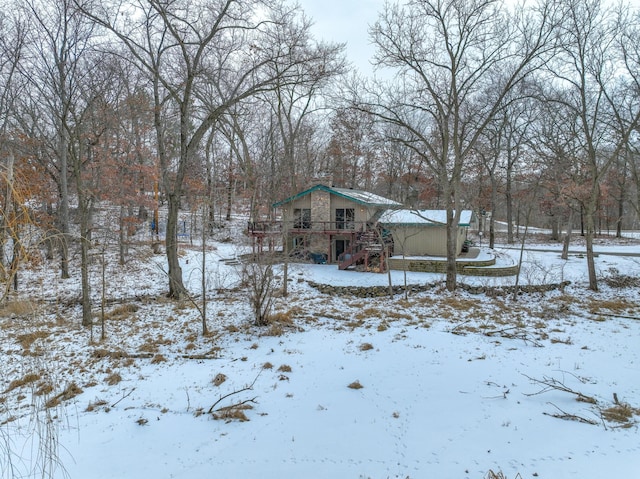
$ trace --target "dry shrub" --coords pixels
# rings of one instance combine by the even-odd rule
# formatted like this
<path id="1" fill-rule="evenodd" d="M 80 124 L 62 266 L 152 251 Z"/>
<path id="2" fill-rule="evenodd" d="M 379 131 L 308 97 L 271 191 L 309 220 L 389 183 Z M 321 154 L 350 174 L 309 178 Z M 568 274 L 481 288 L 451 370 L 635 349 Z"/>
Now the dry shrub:
<path id="1" fill-rule="evenodd" d="M 355 389 L 355 390 L 362 389 L 363 387 L 359 381 L 360 380 L 356 380 L 348 385 L 348 388 Z"/>
<path id="2" fill-rule="evenodd" d="M 278 369 L 279 372 L 291 372 L 292 370 L 292 369 L 289 365 L 283 364 Z"/>
<path id="3" fill-rule="evenodd" d="M 9 392 L 15 389 L 37 381 L 42 377 L 39 373 L 28 373 L 20 379 L 12 380 L 4 393 Z"/>
<path id="4" fill-rule="evenodd" d="M 219 386 L 227 380 L 227 376 L 221 373 L 219 373 L 214 377 L 213 381 L 212 381 L 215 386 Z"/>
<path id="5" fill-rule="evenodd" d="M 378 332 L 382 332 L 387 330 L 389 326 L 387 325 L 389 324 L 383 321 L 378 325 L 377 330 Z"/>
<path id="6" fill-rule="evenodd" d="M 273 368 L 273 364 L 269 362 L 265 362 L 262 367 L 264 369 L 271 369 Z"/>
<path id="7" fill-rule="evenodd" d="M 122 376 L 118 373 L 113 373 L 111 374 L 105 378 L 105 382 L 110 386 L 116 385 L 117 384 L 122 381 Z"/>
<path id="8" fill-rule="evenodd" d="M 33 343 L 39 339 L 43 339 L 48 337 L 51 333 L 44 331 L 36 331 L 18 336 L 17 339 L 18 342 L 24 350 L 29 350 Z"/>
<path id="9" fill-rule="evenodd" d="M 227 422 L 236 421 L 245 422 L 249 420 L 244 411 L 249 410 L 254 408 L 249 404 L 238 404 L 233 406 L 224 407 L 219 409 L 213 413 L 213 418 L 217 420 L 224 420 Z"/>
<path id="10" fill-rule="evenodd" d="M 360 345 L 359 348 L 362 351 L 366 351 L 374 349 L 373 345 L 371 343 L 365 342 Z"/>

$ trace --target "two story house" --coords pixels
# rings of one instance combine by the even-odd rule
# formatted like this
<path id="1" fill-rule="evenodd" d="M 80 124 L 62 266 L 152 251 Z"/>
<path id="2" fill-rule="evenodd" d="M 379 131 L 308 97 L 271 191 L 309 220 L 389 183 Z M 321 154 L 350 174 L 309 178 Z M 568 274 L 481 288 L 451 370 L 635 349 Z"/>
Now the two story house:
<path id="1" fill-rule="evenodd" d="M 341 268 L 346 268 L 357 261 L 366 260 L 369 254 L 383 249 L 383 240 L 375 225 L 384 211 L 401 207 L 400 203 L 366 191 L 344 188 L 332 187 L 321 184 L 312 187 L 273 205 L 274 208 L 280 210 L 282 219 L 278 227 L 284 242 L 284 250 L 291 254 L 305 255 L 317 262 L 338 263 Z M 273 223 L 268 226 L 260 223 L 251 223 L 250 234 L 260 242 L 268 230 L 274 232 Z"/>

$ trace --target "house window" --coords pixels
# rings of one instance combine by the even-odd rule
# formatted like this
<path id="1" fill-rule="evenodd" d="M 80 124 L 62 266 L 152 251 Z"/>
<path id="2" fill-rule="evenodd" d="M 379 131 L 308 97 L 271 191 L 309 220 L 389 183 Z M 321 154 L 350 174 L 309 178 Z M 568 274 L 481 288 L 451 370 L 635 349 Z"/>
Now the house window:
<path id="1" fill-rule="evenodd" d="M 355 208 L 336 208 L 336 229 L 354 229 L 355 225 L 354 223 L 355 219 Z"/>
<path id="2" fill-rule="evenodd" d="M 295 208 L 294 211 L 294 229 L 311 229 L 311 209 L 303 208 Z"/>

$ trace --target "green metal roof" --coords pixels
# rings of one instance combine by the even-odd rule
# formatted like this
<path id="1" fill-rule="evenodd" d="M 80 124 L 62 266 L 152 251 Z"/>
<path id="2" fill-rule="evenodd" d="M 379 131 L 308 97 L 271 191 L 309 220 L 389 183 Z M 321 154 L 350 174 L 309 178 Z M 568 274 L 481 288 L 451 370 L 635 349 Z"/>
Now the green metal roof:
<path id="1" fill-rule="evenodd" d="M 329 187 L 321 184 L 319 184 L 272 205 L 273 208 L 277 208 L 294 201 L 315 191 L 322 190 L 327 192 L 347 199 L 361 205 L 385 208 L 399 207 L 402 204 L 386 198 L 366 191 L 344 188 Z"/>

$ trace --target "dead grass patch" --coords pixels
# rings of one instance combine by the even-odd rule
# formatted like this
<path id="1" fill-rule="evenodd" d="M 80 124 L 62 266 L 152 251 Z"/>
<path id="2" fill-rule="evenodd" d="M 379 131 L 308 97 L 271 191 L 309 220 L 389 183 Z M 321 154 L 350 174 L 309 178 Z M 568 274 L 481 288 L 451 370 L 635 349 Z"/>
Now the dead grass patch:
<path id="1" fill-rule="evenodd" d="M 212 381 L 215 386 L 219 386 L 227 380 L 227 376 L 221 373 L 219 373 L 214 377 L 213 381 Z"/>
<path id="2" fill-rule="evenodd" d="M 284 324 L 288 324 L 292 325 L 295 319 L 304 316 L 305 312 L 302 307 L 298 306 L 294 306 L 284 311 L 277 311 L 270 315 L 269 320 L 272 322 Z"/>
<path id="3" fill-rule="evenodd" d="M 613 406 L 602 410 L 601 413 L 602 417 L 609 422 L 619 423 L 623 428 L 632 427 L 635 423 L 634 416 L 640 415 L 640 409 L 631 407 L 629 404 L 623 403 L 618 403 Z"/>
<path id="4" fill-rule="evenodd" d="M 387 316 L 384 311 L 378 308 L 374 308 L 370 307 L 368 308 L 360 309 L 360 311 L 355 314 L 354 318 L 361 321 L 365 319 L 372 318 L 382 318 Z"/>
<path id="5" fill-rule="evenodd" d="M 282 325 L 282 324 L 277 323 L 273 323 L 269 325 L 269 326 L 263 333 L 264 336 L 277 337 L 281 336 L 285 334 L 285 329 Z"/>
<path id="6" fill-rule="evenodd" d="M 45 403 L 45 407 L 50 408 L 54 407 L 60 404 L 61 402 L 70 400 L 82 393 L 84 391 L 74 382 L 70 382 L 67 386 L 62 392 L 51 398 Z"/>
<path id="7" fill-rule="evenodd" d="M 4 303 L 0 307 L 0 315 L 6 317 L 17 316 L 19 317 L 32 315 L 36 312 L 37 308 L 37 304 L 35 301 L 28 299 L 24 299 L 22 300 L 17 300 L 11 301 Z"/>
<path id="8" fill-rule="evenodd" d="M 164 355 L 160 354 L 156 354 L 151 360 L 151 364 L 157 364 L 168 361 L 167 360 L 167 359 Z"/>
<path id="9" fill-rule="evenodd" d="M 362 343 L 359 347 L 360 351 L 366 351 L 374 349 L 373 345 L 371 343 L 365 342 L 366 343 Z"/>
<path id="10" fill-rule="evenodd" d="M 100 408 L 103 407 L 107 406 L 107 401 L 101 399 L 97 399 L 94 401 L 89 403 L 86 409 L 84 410 L 87 412 L 91 412 Z M 107 409 L 108 411 L 108 408 L 104 408 Z"/>
<path id="11" fill-rule="evenodd" d="M 5 391 L 5 393 L 9 392 L 13 390 L 35 382 L 41 379 L 41 374 L 37 373 L 28 373 L 21 378 L 11 381 L 9 385 Z"/>
<path id="12" fill-rule="evenodd" d="M 111 374 L 105 378 L 105 381 L 107 385 L 112 386 L 117 384 L 122 381 L 122 378 L 120 374 L 116 372 Z"/>
<path id="13" fill-rule="evenodd" d="M 47 338 L 51 333 L 49 332 L 40 330 L 17 336 L 17 341 L 24 350 L 29 350 L 35 341 Z"/>
<path id="14" fill-rule="evenodd" d="M 249 419 L 244 412 L 254 408 L 249 404 L 239 404 L 221 408 L 216 411 L 212 414 L 214 419 L 219 420 L 223 420 L 227 422 L 237 421 L 244 422 L 249 421 Z"/>
<path id="15" fill-rule="evenodd" d="M 495 472 L 493 470 L 489 470 L 489 471 L 484 477 L 484 479 L 508 479 L 506 475 L 501 471 Z M 514 478 L 515 479 L 522 479 L 522 477 L 518 472 Z"/>
<path id="16" fill-rule="evenodd" d="M 262 367 L 264 369 L 271 369 L 273 368 L 273 364 L 269 362 L 265 362 Z"/>
<path id="17" fill-rule="evenodd" d="M 477 301 L 469 299 L 454 296 L 450 296 L 443 300 L 444 305 L 456 310 L 461 311 L 472 311 L 478 309 Z"/>
<path id="18" fill-rule="evenodd" d="M 632 314 L 638 311 L 638 304 L 623 297 L 605 300 L 596 298 L 590 299 L 588 306 L 589 313 L 596 315 L 600 313 L 607 312 L 615 314 L 620 313 Z"/>
<path id="19" fill-rule="evenodd" d="M 110 350 L 103 348 L 95 348 L 91 353 L 91 357 L 98 359 L 108 358 L 111 359 L 119 359 L 130 358 L 130 355 L 126 352 L 122 350 Z"/>
<path id="20" fill-rule="evenodd" d="M 396 310 L 392 311 L 387 311 L 385 317 L 386 315 L 386 319 L 395 319 L 399 320 L 404 319 L 410 320 L 414 318 L 411 314 L 403 312 Z"/>
<path id="21" fill-rule="evenodd" d="M 292 368 L 288 365 L 284 364 L 280 366 L 277 371 L 282 372 L 286 372 L 288 373 L 292 371 Z"/>
<path id="22" fill-rule="evenodd" d="M 356 320 L 347 321 L 344 325 L 344 326 L 349 328 L 352 330 L 363 326 L 365 323 L 364 319 L 354 319 Z"/>
<path id="23" fill-rule="evenodd" d="M 131 303 L 120 305 L 109 311 L 105 314 L 105 319 L 110 320 L 122 320 L 130 318 L 133 314 L 139 311 L 140 307 L 139 305 Z"/>
<path id="24" fill-rule="evenodd" d="M 54 386 L 49 382 L 45 381 L 38 384 L 38 386 L 34 394 L 38 396 L 42 396 L 51 394 L 54 390 Z"/>

